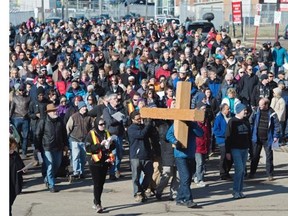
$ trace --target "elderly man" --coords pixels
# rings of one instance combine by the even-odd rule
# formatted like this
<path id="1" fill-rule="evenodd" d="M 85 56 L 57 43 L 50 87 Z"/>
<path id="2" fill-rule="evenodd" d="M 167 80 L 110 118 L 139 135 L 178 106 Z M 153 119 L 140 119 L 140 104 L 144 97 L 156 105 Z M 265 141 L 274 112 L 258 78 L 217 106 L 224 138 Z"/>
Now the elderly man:
<path id="1" fill-rule="evenodd" d="M 265 151 L 266 157 L 266 173 L 268 177 L 268 181 L 273 181 L 273 173 L 274 169 L 273 162 L 273 157 L 272 144 L 279 141 L 280 133 L 280 125 L 279 120 L 276 113 L 273 109 L 269 107 L 270 101 L 266 98 L 262 98 L 259 102 L 259 107 L 255 112 L 251 114 L 250 119 L 250 123 L 253 125 L 252 130 L 253 154 L 251 162 L 250 172 L 249 177 L 254 178 L 258 165 L 262 148 L 263 146 Z"/>

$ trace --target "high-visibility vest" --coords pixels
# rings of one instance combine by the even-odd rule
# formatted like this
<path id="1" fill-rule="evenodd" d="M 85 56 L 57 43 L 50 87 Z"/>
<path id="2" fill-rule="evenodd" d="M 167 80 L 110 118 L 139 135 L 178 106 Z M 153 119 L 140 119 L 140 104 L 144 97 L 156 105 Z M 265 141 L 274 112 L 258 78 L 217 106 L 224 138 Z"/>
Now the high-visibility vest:
<path id="1" fill-rule="evenodd" d="M 91 155 L 92 159 L 96 162 L 100 161 L 102 157 L 102 151 L 101 148 L 97 154 L 87 153 L 87 155 Z M 92 139 L 94 145 L 100 145 L 100 142 L 97 136 L 96 135 L 94 130 L 91 130 L 90 132 Z M 110 133 L 106 130 L 105 129 L 107 140 L 110 136 Z"/>

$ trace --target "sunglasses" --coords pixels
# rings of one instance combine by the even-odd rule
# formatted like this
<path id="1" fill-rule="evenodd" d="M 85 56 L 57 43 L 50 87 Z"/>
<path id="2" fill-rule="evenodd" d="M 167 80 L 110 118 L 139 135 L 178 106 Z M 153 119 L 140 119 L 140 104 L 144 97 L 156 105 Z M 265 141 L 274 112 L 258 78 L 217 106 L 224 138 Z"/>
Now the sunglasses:
<path id="1" fill-rule="evenodd" d="M 102 126 L 107 125 L 104 123 L 102 123 L 97 125 Z"/>

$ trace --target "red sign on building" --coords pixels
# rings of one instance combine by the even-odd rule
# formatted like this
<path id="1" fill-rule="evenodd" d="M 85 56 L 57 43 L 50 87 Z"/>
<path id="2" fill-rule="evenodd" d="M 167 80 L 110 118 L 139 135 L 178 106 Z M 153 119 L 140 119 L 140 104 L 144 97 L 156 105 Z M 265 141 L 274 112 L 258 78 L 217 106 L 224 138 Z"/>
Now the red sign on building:
<path id="1" fill-rule="evenodd" d="M 233 23 L 242 23 L 242 1 L 236 1 L 232 2 L 232 19 Z"/>

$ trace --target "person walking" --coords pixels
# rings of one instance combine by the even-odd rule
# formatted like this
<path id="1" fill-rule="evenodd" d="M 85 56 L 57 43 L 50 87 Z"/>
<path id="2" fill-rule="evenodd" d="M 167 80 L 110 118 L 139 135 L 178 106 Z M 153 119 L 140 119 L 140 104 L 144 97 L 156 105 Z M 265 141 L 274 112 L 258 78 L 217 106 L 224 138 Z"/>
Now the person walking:
<path id="1" fill-rule="evenodd" d="M 146 125 L 144 125 L 139 111 L 135 110 L 130 114 L 130 119 L 132 120 L 132 124 L 128 128 L 128 136 L 130 147 L 130 162 L 132 174 L 133 190 L 133 194 L 136 202 L 145 202 L 147 199 L 145 193 L 151 181 L 152 181 L 153 169 L 152 152 L 149 140 L 147 135 L 149 130 L 151 126 L 151 122 L 149 119 Z M 143 179 L 141 183 L 140 182 L 141 172 L 143 172 Z"/>
<path id="2" fill-rule="evenodd" d="M 194 208 L 199 205 L 195 202 L 193 200 L 192 192 L 190 187 L 192 179 L 192 176 L 195 172 L 195 161 L 196 141 L 196 137 L 203 137 L 203 130 L 198 126 L 197 122 L 188 122 L 188 127 L 189 134 L 188 132 L 187 148 L 183 148 L 181 143 L 177 140 L 174 134 L 174 124 L 171 125 L 166 135 L 166 139 L 174 146 L 174 154 L 176 166 L 179 173 L 180 183 L 177 193 L 176 201 L 176 205 L 185 206 L 189 208 Z"/>
<path id="3" fill-rule="evenodd" d="M 84 172 L 84 168 L 86 161 L 86 156 L 85 143 L 84 143 L 86 136 L 92 127 L 92 119 L 91 117 L 87 115 L 87 106 L 85 102 L 81 100 L 78 104 L 78 112 L 74 113 L 68 120 L 67 125 L 66 123 L 66 128 L 69 140 L 71 152 L 72 154 L 72 159 L 73 175 L 70 177 L 74 179 L 79 178 L 85 178 Z"/>
<path id="4" fill-rule="evenodd" d="M 46 108 L 46 112 L 47 114 L 46 118 L 40 119 L 36 129 L 35 136 L 36 136 L 37 144 L 41 144 L 44 151 L 44 161 L 46 169 L 46 176 L 43 180 L 51 193 L 54 193 L 60 191 L 55 187 L 56 181 L 55 183 L 56 174 L 61 164 L 62 159 L 63 151 L 68 151 L 68 141 L 64 123 L 61 118 L 57 116 L 57 107 L 53 104 L 48 104 Z M 39 147 L 36 148 L 39 149 Z"/>
<path id="5" fill-rule="evenodd" d="M 268 177 L 268 181 L 273 181 L 273 170 L 274 172 L 273 157 L 272 144 L 279 141 L 280 135 L 280 125 L 278 117 L 276 112 L 269 106 L 270 102 L 267 98 L 262 98 L 259 102 L 259 106 L 257 110 L 253 113 L 252 113 L 250 117 L 250 121 L 252 125 L 253 154 L 251 162 L 249 178 L 254 178 L 257 170 L 261 152 L 263 146 L 264 147 L 266 158 L 266 173 Z"/>
<path id="6" fill-rule="evenodd" d="M 9 210 L 10 214 L 8 215 L 12 216 L 12 206 L 18 194 L 20 194 L 22 190 L 23 182 L 23 176 L 22 176 L 25 171 L 21 169 L 25 168 L 24 167 L 24 164 L 20 156 L 17 151 L 17 144 L 16 140 L 12 137 L 10 137 L 9 140 L 9 186 L 10 208 Z M 21 170 L 23 171 L 18 171 Z"/>
<path id="7" fill-rule="evenodd" d="M 19 88 L 16 95 L 13 98 L 11 102 L 9 116 L 12 123 L 16 128 L 19 134 L 21 134 L 22 140 L 21 145 L 22 151 L 21 158 L 26 160 L 27 156 L 27 149 L 30 124 L 29 111 L 29 106 L 31 99 L 29 98 L 31 97 L 26 95 L 26 88 L 25 84 L 22 83 Z"/>
<path id="8" fill-rule="evenodd" d="M 111 151 L 116 147 L 109 132 L 105 128 L 106 123 L 103 118 L 98 117 L 94 122 L 94 126 L 87 135 L 85 141 L 85 146 L 87 158 L 89 165 L 89 169 L 91 173 L 92 177 L 94 190 L 93 191 L 94 198 L 93 203 L 95 204 L 91 207 L 96 210 L 97 213 L 102 213 L 103 209 L 101 199 L 102 194 L 107 172 L 109 167 L 114 161 L 114 156 Z"/>
<path id="9" fill-rule="evenodd" d="M 215 136 L 216 140 L 216 144 L 217 144 L 220 151 L 220 159 L 219 163 L 220 179 L 222 180 L 226 180 L 231 179 L 229 172 L 231 169 L 233 161 L 233 157 L 231 160 L 227 160 L 226 156 L 225 141 L 225 137 L 227 125 L 230 118 L 229 116 L 230 110 L 229 105 L 225 103 L 220 105 L 220 111 L 216 116 L 215 121 L 213 127 L 213 132 Z"/>
<path id="10" fill-rule="evenodd" d="M 247 118 L 245 118 L 247 114 L 247 109 L 245 104 L 238 103 L 235 108 L 236 115 L 229 120 L 226 130 L 225 142 L 226 156 L 227 160 L 231 160 L 233 158 L 235 172 L 233 182 L 233 198 L 236 199 L 244 198 L 246 197 L 243 192 L 243 183 L 245 174 L 245 170 L 248 154 L 248 150 L 252 144 L 251 135 L 252 135 L 250 126 L 249 122 Z"/>
<path id="11" fill-rule="evenodd" d="M 124 107 L 120 102 L 116 93 L 113 93 L 108 96 L 108 103 L 106 107 L 104 108 L 103 113 L 103 117 L 107 125 L 106 124 L 107 129 L 111 135 L 116 135 L 117 137 L 116 147 L 113 153 L 115 154 L 116 159 L 115 163 L 110 169 L 110 180 L 116 180 L 121 176 L 120 172 L 120 168 L 121 162 L 123 155 L 123 139 L 125 131 L 125 126 L 127 122 L 126 115 L 126 113 Z"/>

